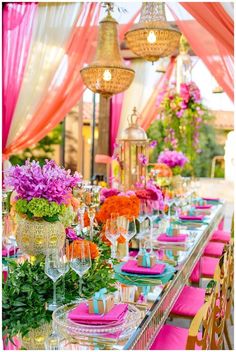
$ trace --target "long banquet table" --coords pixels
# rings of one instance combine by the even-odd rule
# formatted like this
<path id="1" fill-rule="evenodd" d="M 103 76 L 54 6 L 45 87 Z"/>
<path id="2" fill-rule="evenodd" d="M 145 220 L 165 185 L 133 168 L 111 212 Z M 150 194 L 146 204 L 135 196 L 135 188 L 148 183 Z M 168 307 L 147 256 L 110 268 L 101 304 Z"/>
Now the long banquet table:
<path id="1" fill-rule="evenodd" d="M 143 305 L 144 309 L 142 319 L 140 323 L 129 338 L 126 340 L 116 344 L 111 341 L 104 345 L 97 340 L 94 347 L 96 349 L 130 350 L 148 350 L 152 344 L 156 336 L 168 317 L 172 308 L 183 288 L 187 283 L 193 269 L 203 253 L 205 247 L 210 238 L 213 231 L 218 225 L 224 216 L 224 203 L 220 203 L 213 206 L 211 212 L 207 218 L 207 224 L 201 224 L 197 227 L 192 224 L 188 224 L 185 228 L 189 231 L 194 231 L 195 236 L 192 239 L 191 244 L 183 248 L 179 247 L 182 254 L 182 257 L 176 266 L 176 271 L 171 281 L 168 282 L 156 296 L 155 298 Z M 89 349 L 88 346 L 83 346 L 80 341 L 78 348 L 74 347 L 73 349 Z M 8 346 L 8 349 L 16 349 L 16 346 Z M 156 249 L 160 248 L 160 244 L 156 244 Z M 161 288 L 160 286 L 156 286 L 155 289 Z M 136 304 L 137 308 L 140 305 Z M 90 343 L 90 348 L 92 347 Z"/>
<path id="2" fill-rule="evenodd" d="M 187 283 L 193 269 L 203 253 L 205 247 L 211 237 L 212 233 L 217 227 L 224 215 L 224 208 L 225 204 L 221 203 L 212 207 L 211 215 L 210 213 L 208 222 L 209 223 L 193 230 L 197 233 L 194 243 L 186 251 L 184 260 L 178 265 L 176 273 L 172 279 L 162 292 L 160 296 L 153 304 L 147 312 L 140 324 L 126 343 L 122 349 L 127 350 L 145 350 L 149 349 L 159 331 L 165 322 L 172 308 L 183 288 Z"/>

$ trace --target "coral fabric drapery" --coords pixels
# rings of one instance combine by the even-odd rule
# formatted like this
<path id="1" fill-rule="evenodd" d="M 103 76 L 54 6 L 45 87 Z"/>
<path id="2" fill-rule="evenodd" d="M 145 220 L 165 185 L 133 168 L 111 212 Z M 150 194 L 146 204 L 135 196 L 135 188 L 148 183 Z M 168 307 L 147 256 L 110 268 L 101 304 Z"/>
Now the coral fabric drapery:
<path id="1" fill-rule="evenodd" d="M 109 145 L 109 154 L 112 155 L 114 150 L 114 146 L 116 139 L 120 121 L 122 106 L 124 97 L 124 93 L 120 93 L 112 97 L 110 108 L 110 127 L 109 134 L 110 132 Z"/>
<path id="2" fill-rule="evenodd" d="M 41 93 L 41 97 L 35 105 L 33 110 L 29 109 L 23 120 L 25 124 L 19 133 L 12 134 L 12 138 L 4 152 L 8 156 L 13 153 L 23 149 L 35 143 L 41 139 L 53 128 L 61 121 L 70 110 L 79 100 L 84 90 L 84 86 L 79 72 L 85 63 L 89 63 L 95 52 L 95 42 L 97 34 L 97 27 L 100 9 L 100 3 L 85 3 L 81 5 L 76 3 L 63 3 L 67 21 L 67 25 L 72 29 L 58 46 L 53 43 L 58 56 L 61 58 L 57 60 L 57 66 L 53 68 L 53 72 L 48 72 L 47 78 L 43 92 L 40 88 Z M 61 26 L 64 22 L 63 18 L 63 12 L 60 16 L 54 16 L 55 22 L 51 31 L 61 34 Z M 50 66 L 50 59 L 53 60 L 53 55 L 51 51 L 51 57 L 49 53 L 47 58 L 49 62 L 43 63 L 44 70 L 48 70 L 48 66 Z M 72 6 L 76 6 L 77 14 L 76 23 L 73 27 L 73 16 L 75 16 L 75 8 Z M 47 6 L 55 6 L 55 11 L 63 5 L 54 3 Z M 30 96 L 29 96 L 24 103 L 30 105 Z M 35 71 L 35 75 L 39 75 L 40 67 Z M 47 22 L 44 17 L 44 26 L 47 26 Z M 29 86 L 30 80 L 24 83 Z M 81 7 L 80 12 L 78 6 L 80 5 Z M 36 77 L 36 82 L 40 84 Z M 61 22 L 59 26 L 59 18 Z M 71 6 L 70 9 L 66 6 Z M 36 89 L 35 94 L 38 94 Z"/>
<path id="3" fill-rule="evenodd" d="M 226 49 L 230 55 L 234 55 L 234 24 L 232 19 L 224 9 L 222 5 L 218 2 L 199 2 L 201 3 L 193 2 L 180 2 L 181 5 L 212 35 L 216 40 L 220 42 L 222 46 Z"/>
<path id="4" fill-rule="evenodd" d="M 193 50 L 198 57 L 200 57 L 218 83 L 224 90 L 231 100 L 233 101 L 234 97 L 234 69 L 233 56 L 229 54 L 228 49 L 225 48 L 217 38 L 212 35 L 208 30 L 201 25 L 198 21 L 191 19 L 189 15 L 182 6 L 176 3 L 168 3 L 168 6 L 175 20 L 177 25 L 188 41 Z M 200 4 L 196 2 L 196 6 Z"/>
<path id="5" fill-rule="evenodd" d="M 3 117 L 2 134 L 2 148 L 5 148 L 12 120 L 19 93 L 24 73 L 29 50 L 33 25 L 34 20 L 37 8 L 37 3 L 6 3 L 3 8 L 3 18 L 2 39 L 3 43 L 2 68 L 3 69 L 2 74 L 2 113 Z"/>
<path id="6" fill-rule="evenodd" d="M 151 96 L 147 102 L 141 114 L 140 124 L 143 129 L 147 130 L 149 126 L 150 126 L 157 116 L 159 106 L 162 100 L 163 95 L 165 94 L 168 88 L 169 84 L 175 65 L 176 58 L 175 57 L 171 57 L 169 64 L 166 71 L 164 75 L 161 76 Z"/>

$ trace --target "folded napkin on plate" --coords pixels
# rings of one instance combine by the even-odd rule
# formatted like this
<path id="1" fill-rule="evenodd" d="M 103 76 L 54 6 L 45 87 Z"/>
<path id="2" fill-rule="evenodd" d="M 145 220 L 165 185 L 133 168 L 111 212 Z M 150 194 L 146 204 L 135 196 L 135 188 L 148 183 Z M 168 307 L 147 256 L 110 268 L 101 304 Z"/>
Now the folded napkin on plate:
<path id="1" fill-rule="evenodd" d="M 207 209 L 209 209 L 213 206 L 209 204 L 205 205 L 200 206 L 200 205 L 194 207 L 197 209 L 204 209 L 202 210 Z"/>
<path id="2" fill-rule="evenodd" d="M 82 324 L 101 325 L 105 325 L 118 322 L 122 322 L 125 316 L 128 311 L 128 305 L 126 304 L 118 304 L 113 307 L 108 313 L 102 315 L 96 314 L 89 314 L 88 304 L 84 303 L 80 303 L 77 307 L 69 312 L 68 317 L 69 319 L 74 321 L 74 322 Z"/>
<path id="3" fill-rule="evenodd" d="M 4 248 L 2 250 L 2 257 L 7 257 L 7 250 L 8 249 Z M 11 256 L 14 255 L 14 249 L 12 246 L 9 251 L 9 255 Z M 15 248 L 15 253 L 17 253 L 18 248 Z"/>
<path id="4" fill-rule="evenodd" d="M 156 275 L 161 274 L 164 272 L 165 268 L 165 264 L 162 264 L 158 263 L 154 266 L 152 268 L 144 267 L 139 267 L 137 261 L 135 260 L 130 260 L 124 264 L 121 269 L 123 273 L 124 272 L 138 274 L 145 274 L 149 275 L 152 274 Z"/>
<path id="5" fill-rule="evenodd" d="M 201 221 L 205 218 L 204 217 L 203 215 L 195 216 L 181 215 L 183 216 L 179 216 L 179 219 L 182 220 L 192 220 L 190 221 L 195 220 Z"/>
<path id="6" fill-rule="evenodd" d="M 157 237 L 158 242 L 159 241 L 168 242 L 182 242 L 186 241 L 187 237 L 187 235 L 183 234 L 184 235 L 173 236 L 169 236 L 166 234 L 162 234 Z"/>
<path id="7" fill-rule="evenodd" d="M 213 201 L 218 202 L 221 200 L 218 198 L 210 198 L 204 197 L 203 200 L 209 201 Z"/>

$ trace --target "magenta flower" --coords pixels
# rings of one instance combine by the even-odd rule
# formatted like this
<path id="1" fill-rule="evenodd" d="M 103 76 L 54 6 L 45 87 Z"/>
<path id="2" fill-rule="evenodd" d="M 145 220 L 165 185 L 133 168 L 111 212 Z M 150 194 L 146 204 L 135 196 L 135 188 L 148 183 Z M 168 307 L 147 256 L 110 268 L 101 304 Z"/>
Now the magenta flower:
<path id="1" fill-rule="evenodd" d="M 75 240 L 79 239 L 77 235 L 76 234 L 75 230 L 72 228 L 69 227 L 65 229 L 66 235 L 67 238 L 71 240 Z"/>
<path id="2" fill-rule="evenodd" d="M 108 198 L 112 196 L 118 195 L 120 192 L 116 189 L 112 188 L 110 189 L 106 188 L 102 188 L 100 192 L 100 198 L 101 202 L 103 202 Z"/>
<path id="3" fill-rule="evenodd" d="M 17 194 L 17 199 L 21 198 L 29 201 L 34 198 L 43 198 L 49 201 L 58 203 L 59 204 L 63 204 L 67 203 L 68 198 L 72 191 L 72 188 L 75 187 L 78 182 L 81 182 L 82 178 L 78 173 L 71 175 L 71 171 L 58 166 L 53 160 L 44 160 L 47 162 L 41 168 L 39 162 L 26 160 L 24 165 L 20 166 L 18 165 L 10 167 L 7 173 L 6 182 L 5 180 L 6 185 L 13 187 Z"/>
<path id="4" fill-rule="evenodd" d="M 149 147 L 151 148 L 155 148 L 157 144 L 157 142 L 158 141 L 154 140 L 150 142 Z"/>
<path id="5" fill-rule="evenodd" d="M 138 160 L 140 163 L 141 164 L 144 166 L 148 164 L 148 158 L 143 154 L 139 154 L 138 156 Z"/>
<path id="6" fill-rule="evenodd" d="M 188 161 L 187 157 L 181 152 L 166 150 L 160 153 L 158 160 L 158 163 L 163 163 L 167 165 L 171 168 L 173 168 L 177 166 L 183 168 L 184 166 Z"/>

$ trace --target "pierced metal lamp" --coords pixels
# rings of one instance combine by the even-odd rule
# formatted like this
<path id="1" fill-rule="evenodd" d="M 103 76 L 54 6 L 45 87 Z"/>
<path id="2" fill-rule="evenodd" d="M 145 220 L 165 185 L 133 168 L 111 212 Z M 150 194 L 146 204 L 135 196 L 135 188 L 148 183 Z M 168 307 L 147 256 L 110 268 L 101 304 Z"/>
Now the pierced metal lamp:
<path id="1" fill-rule="evenodd" d="M 118 23 L 111 15 L 112 5 L 111 3 L 107 3 L 107 16 L 100 22 L 99 27 L 98 44 L 94 61 L 89 65 L 80 71 L 84 83 L 92 92 L 98 93 L 107 98 L 124 91 L 129 87 L 133 80 L 135 71 L 125 66 L 121 56 L 119 44 L 117 27 Z"/>
<path id="2" fill-rule="evenodd" d="M 156 61 L 161 57 L 166 57 L 171 55 L 178 47 L 181 34 L 178 30 L 174 28 L 169 25 L 166 19 L 165 10 L 165 6 L 164 2 L 144 2 L 142 5 L 140 21 L 136 24 L 125 34 L 125 38 L 128 46 L 135 54 L 147 60 L 152 62 Z"/>

